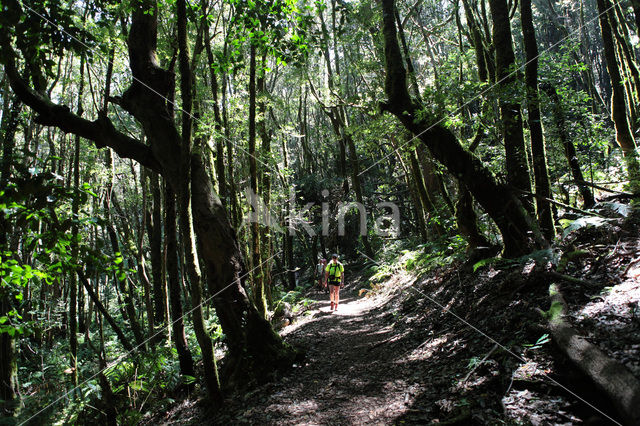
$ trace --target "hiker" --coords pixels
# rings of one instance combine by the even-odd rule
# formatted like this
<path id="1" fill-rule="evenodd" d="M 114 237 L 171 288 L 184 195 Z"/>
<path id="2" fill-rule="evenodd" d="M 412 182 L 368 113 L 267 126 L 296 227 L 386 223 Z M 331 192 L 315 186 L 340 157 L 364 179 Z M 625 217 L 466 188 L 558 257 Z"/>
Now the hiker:
<path id="1" fill-rule="evenodd" d="M 323 259 L 319 259 L 318 263 L 316 266 L 315 275 L 318 281 L 318 291 L 324 291 L 322 290 L 329 291 L 325 288 L 327 287 L 324 278 L 325 267 L 327 262 L 326 259 L 322 258 Z"/>
<path id="2" fill-rule="evenodd" d="M 333 254 L 331 260 L 325 268 L 325 283 L 328 282 L 330 295 L 331 307 L 331 311 L 337 310 L 339 301 L 339 290 L 344 287 L 344 267 L 338 260 L 338 254 Z"/>

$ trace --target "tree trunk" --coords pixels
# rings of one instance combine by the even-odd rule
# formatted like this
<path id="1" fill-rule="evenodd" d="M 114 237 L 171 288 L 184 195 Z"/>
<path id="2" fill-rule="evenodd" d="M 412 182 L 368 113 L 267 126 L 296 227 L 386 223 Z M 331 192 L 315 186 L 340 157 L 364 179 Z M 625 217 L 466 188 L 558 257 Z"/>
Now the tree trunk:
<path id="1" fill-rule="evenodd" d="M 635 113 L 632 117 L 631 124 L 632 131 L 637 128 L 637 120 L 638 116 L 637 105 L 640 100 L 640 72 L 637 65 L 636 55 L 630 43 L 630 36 L 625 18 L 620 8 L 620 4 L 616 3 L 613 10 L 609 10 L 609 20 L 616 40 L 619 47 L 620 56 L 620 61 L 629 76 L 627 80 L 631 88 L 631 92 L 628 97 L 630 101 L 630 106 L 633 106 Z"/>
<path id="2" fill-rule="evenodd" d="M 603 42 L 605 58 L 608 72 L 611 80 L 612 90 L 611 104 L 612 106 L 612 117 L 616 131 L 616 140 L 622 150 L 626 161 L 628 176 L 632 184 L 632 188 L 634 192 L 640 190 L 640 167 L 638 163 L 635 141 L 629 123 L 627 113 L 627 102 L 624 85 L 621 75 L 619 64 L 617 62 L 614 41 L 611 26 L 607 12 L 610 8 L 611 4 L 609 0 L 597 0 L 600 25 Z"/>
<path id="3" fill-rule="evenodd" d="M 69 279 L 69 330 L 70 360 L 71 380 L 74 387 L 78 385 L 77 368 L 77 351 L 78 347 L 77 336 L 78 329 L 77 316 L 78 286 L 76 274 L 72 273 Z M 74 149 L 73 172 L 73 183 L 75 195 L 72 202 L 72 216 L 75 221 L 71 230 L 71 258 L 74 263 L 78 264 L 78 255 L 79 251 L 78 244 L 78 218 L 80 198 L 79 190 L 80 184 L 80 164 L 79 160 L 80 154 L 80 136 L 76 134 Z M 84 88 L 84 77 L 85 57 L 81 54 L 80 69 L 80 82 L 78 92 L 78 105 L 76 113 L 79 117 L 83 115 L 82 99 Z"/>
<path id="4" fill-rule="evenodd" d="M 17 363 L 15 349 L 15 337 L 5 332 L 0 334 L 0 417 L 10 418 L 17 412 L 19 393 L 17 371 Z M 0 127 L 0 136 L 2 140 L 2 160 L 0 171 L 0 191 L 5 189 L 10 179 L 13 160 L 13 151 L 15 144 L 15 133 L 21 108 L 20 103 L 9 95 L 8 84 L 5 84 L 4 89 L 2 120 Z M 5 214 L 3 210 L 0 214 L 0 251 L 8 250 L 8 236 L 12 232 L 9 221 L 5 218 Z M 10 297 L 6 296 L 0 296 L 0 317 L 5 316 L 12 309 Z"/>
<path id="5" fill-rule="evenodd" d="M 179 57 L 179 64 L 182 99 L 182 127 L 180 172 L 181 177 L 179 197 L 179 213 L 181 234 L 183 239 L 183 247 L 185 259 L 185 266 L 189 279 L 190 284 L 192 308 L 191 312 L 194 330 L 201 350 L 206 387 L 212 402 L 221 402 L 220 383 L 212 343 L 204 322 L 202 293 L 203 289 L 201 268 L 199 262 L 193 214 L 193 190 L 192 173 L 193 162 L 191 140 L 192 125 L 193 77 L 190 63 L 187 32 L 186 0 L 177 0 L 176 5 L 177 10 Z"/>
<path id="6" fill-rule="evenodd" d="M 216 194 L 199 155 L 193 153 L 190 158 L 184 158 L 182 138 L 176 127 L 171 108 L 167 101 L 175 84 L 172 73 L 160 67 L 156 60 L 158 13 L 156 0 L 141 0 L 133 5 L 132 18 L 128 40 L 130 66 L 134 80 L 120 98 L 112 98 L 141 124 L 147 140 L 147 144 L 119 132 L 106 116 L 91 121 L 78 117 L 66 108 L 53 103 L 31 88 L 17 70 L 16 55 L 6 31 L 0 33 L 1 59 L 5 66 L 5 72 L 16 95 L 38 114 L 38 122 L 47 126 L 55 126 L 69 133 L 78 134 L 94 142 L 97 147 L 111 146 L 121 157 L 134 159 L 142 165 L 160 173 L 175 191 L 183 191 L 184 165 L 190 163 L 193 219 L 210 291 L 215 294 L 214 305 L 224 332 L 229 350 L 230 367 L 241 384 L 254 380 L 259 382 L 269 379 L 275 370 L 290 367 L 297 353 L 282 341 L 247 298 L 245 287 L 245 266 L 235 235 L 223 206 Z"/>
<path id="7" fill-rule="evenodd" d="M 162 271 L 163 270 L 162 247 L 162 203 L 159 179 L 157 174 L 150 172 L 149 176 L 153 205 L 152 216 L 149 225 L 149 236 L 153 281 L 154 317 L 156 325 L 162 325 L 165 321 L 165 311 L 166 285 Z"/>
<path id="8" fill-rule="evenodd" d="M 249 86 L 249 148 L 250 192 L 250 197 L 252 198 L 249 202 L 253 211 L 253 218 L 250 222 L 251 241 L 250 245 L 251 249 L 251 269 L 250 273 L 252 285 L 252 293 L 253 301 L 261 314 L 266 315 L 266 308 L 264 294 L 262 263 L 260 249 L 260 239 L 259 224 L 261 212 L 258 207 L 258 190 L 256 138 L 256 48 L 252 44 L 250 51 Z"/>
<path id="9" fill-rule="evenodd" d="M 283 262 L 285 269 L 285 280 L 288 290 L 295 290 L 296 284 L 294 269 L 295 269 L 293 253 L 293 239 L 295 230 L 291 227 L 290 220 L 290 215 L 293 214 L 290 210 L 291 204 L 289 201 L 286 206 L 285 219 L 285 231 L 283 237 Z M 285 138 L 282 138 L 282 146 L 281 144 L 284 167 L 286 170 L 289 166 L 288 157 L 288 152 Z M 288 177 L 283 177 L 285 187 L 288 186 Z"/>
<path id="10" fill-rule="evenodd" d="M 438 236 L 444 235 L 444 230 L 438 222 L 438 215 L 435 207 L 427 191 L 420 168 L 417 156 L 415 151 L 411 151 L 409 154 L 412 173 L 415 184 L 422 204 L 422 208 L 426 214 L 427 218 L 427 227 L 432 227 L 437 232 Z"/>
<path id="11" fill-rule="evenodd" d="M 265 224 L 261 227 L 259 241 L 260 239 L 261 269 L 262 273 L 261 280 L 261 288 L 263 295 L 256 303 L 260 311 L 264 313 L 266 318 L 267 307 L 272 305 L 271 294 L 271 270 L 273 263 L 271 260 L 272 256 L 272 247 L 273 243 L 270 234 L 269 224 L 271 223 L 271 174 L 266 170 L 261 174 L 260 187 L 260 193 L 262 201 L 264 204 L 264 216 Z M 257 78 L 257 94 L 259 98 L 257 102 L 257 108 L 260 119 L 256 121 L 257 130 L 261 140 L 260 154 L 263 164 L 269 166 L 271 155 L 271 134 L 267 128 L 267 124 L 266 120 L 267 112 L 266 101 L 267 93 L 265 85 L 265 70 L 267 67 L 266 53 L 262 53 L 261 66 L 262 70 Z"/>
<path id="12" fill-rule="evenodd" d="M 146 261 L 144 253 L 144 237 L 146 229 L 151 218 L 148 206 L 149 204 L 148 200 L 147 177 L 148 171 L 142 169 L 140 175 L 140 180 L 142 197 L 141 222 L 138 232 L 137 253 L 137 270 L 139 279 L 143 286 L 144 293 L 143 295 L 145 308 L 147 319 L 148 336 L 155 342 L 154 333 L 155 327 L 154 308 L 152 300 L 152 286 L 147 273 L 146 266 Z"/>
<path id="13" fill-rule="evenodd" d="M 630 371 L 623 365 L 604 354 L 600 349 L 578 333 L 565 318 L 567 307 L 563 297 L 556 286 L 552 285 L 549 290 L 552 302 L 548 324 L 549 329 L 555 343 L 558 347 L 612 402 L 622 417 L 625 424 L 632 425 L 640 425 L 640 383 Z"/>
<path id="14" fill-rule="evenodd" d="M 568 133 L 564 110 L 562 103 L 555 88 L 547 85 L 543 88 L 553 102 L 553 111 L 554 119 L 557 129 L 559 138 L 562 144 L 565 155 L 574 181 L 577 185 L 580 193 L 583 199 L 583 204 L 584 208 L 591 208 L 595 203 L 595 199 L 584 178 L 582 172 L 574 145 Z"/>
<path id="15" fill-rule="evenodd" d="M 360 167 L 355 145 L 352 137 L 346 132 L 346 128 L 343 128 L 343 138 L 346 139 L 346 144 L 349 149 L 349 154 L 351 161 L 352 181 L 357 202 L 364 206 L 364 200 L 360 177 Z M 374 253 L 368 238 L 368 230 L 365 229 L 365 234 L 360 236 L 364 249 L 365 254 L 370 258 L 374 258 Z"/>
<path id="16" fill-rule="evenodd" d="M 205 46 L 208 62 L 210 81 L 211 79 L 211 88 L 213 104 L 214 118 L 214 137 L 216 149 L 216 174 L 218 182 L 218 193 L 224 205 L 229 205 L 228 193 L 224 165 L 223 139 L 224 139 L 222 118 L 218 101 L 218 81 L 216 72 L 214 67 L 215 63 L 213 53 L 211 47 L 211 43 L 205 42 Z M 210 40 L 208 23 L 202 23 L 205 27 L 204 32 L 205 36 L 205 40 Z"/>
<path id="17" fill-rule="evenodd" d="M 120 253 L 124 257 L 121 252 L 120 245 L 116 231 L 111 218 L 111 210 L 112 200 L 114 204 L 116 199 L 113 190 L 113 161 L 111 151 L 107 149 L 106 156 L 106 166 L 108 170 L 108 175 L 106 191 L 106 195 L 103 200 L 103 206 L 105 211 L 107 232 L 112 248 L 113 254 Z M 121 305 L 125 308 L 122 310 L 124 319 L 129 321 L 130 326 L 133 332 L 135 339 L 137 345 L 142 345 L 144 341 L 144 336 L 136 318 L 136 311 L 131 293 L 131 289 L 127 280 L 120 280 L 114 273 L 114 278 L 124 299 Z"/>
<path id="18" fill-rule="evenodd" d="M 343 191 L 345 195 L 349 193 L 349 186 L 346 159 L 346 147 L 345 140 L 341 137 L 340 126 L 338 120 L 338 107 L 332 107 L 325 110 L 331 122 L 335 134 L 338 139 L 339 154 L 338 159 L 338 169 L 343 180 Z M 330 90 L 334 90 L 334 79 L 331 64 L 331 57 L 329 49 L 330 42 L 329 38 L 329 34 L 325 24 L 323 12 L 320 9 L 319 14 L 324 43 L 323 46 L 323 52 L 326 64 L 328 86 Z M 337 56 L 337 51 L 333 53 Z"/>
<path id="19" fill-rule="evenodd" d="M 79 269 L 78 274 L 80 281 L 87 291 L 89 296 L 101 314 L 109 324 L 126 350 L 130 352 L 134 351 L 134 348 L 128 340 L 122 330 L 115 321 L 103 304 L 87 279 L 83 272 Z"/>
<path id="20" fill-rule="evenodd" d="M 428 231 L 425 219 L 425 214 L 420 197 L 418 193 L 417 184 L 413 178 L 412 180 L 409 170 L 404 161 L 397 145 L 394 135 L 390 135 L 390 140 L 395 154 L 404 173 L 405 181 L 411 195 L 419 231 L 420 233 L 422 242 L 426 242 L 429 240 L 428 235 Z"/>
<path id="21" fill-rule="evenodd" d="M 182 375 L 194 376 L 194 363 L 186 339 L 184 324 L 178 263 L 178 254 L 177 240 L 175 195 L 168 185 L 165 191 L 165 219 L 166 261 L 166 267 L 168 275 L 168 289 L 170 304 L 172 333 L 178 356 L 180 371 Z"/>
<path id="22" fill-rule="evenodd" d="M 552 198 L 549 181 L 545 148 L 545 144 L 540 111 L 540 102 L 538 84 L 538 50 L 535 29 L 533 23 L 531 4 L 531 0 L 520 0 L 520 11 L 526 60 L 525 71 L 525 79 L 527 95 L 528 121 L 530 132 L 535 184 L 537 215 L 542 233 L 548 241 L 554 238 L 555 232 L 551 206 L 548 199 Z"/>
<path id="23" fill-rule="evenodd" d="M 501 91 L 499 103 L 506 157 L 506 167 L 508 183 L 525 194 L 531 192 L 531 185 L 527 161 L 527 157 L 524 139 L 521 113 L 516 88 L 517 79 L 513 71 L 515 64 L 515 57 L 513 49 L 509 15 L 509 11 L 506 0 L 489 0 L 489 4 L 493 23 L 493 42 L 496 54 L 496 82 Z M 533 205 L 526 196 L 521 196 L 522 203 L 530 214 L 534 212 Z"/>
<path id="24" fill-rule="evenodd" d="M 528 252 L 536 246 L 542 246 L 543 242 L 533 243 L 530 238 L 534 227 L 527 212 L 509 188 L 497 183 L 493 176 L 477 157 L 464 149 L 451 131 L 440 125 L 430 125 L 438 120 L 434 117 L 428 118 L 418 118 L 416 114 L 419 108 L 411 99 L 407 91 L 406 74 L 402 61 L 402 56 L 398 45 L 394 17 L 394 0 L 382 0 L 383 20 L 383 32 L 385 43 L 386 72 L 385 91 L 389 99 L 381 107 L 397 116 L 404 126 L 415 135 L 419 135 L 420 139 L 431 152 L 435 159 L 442 163 L 452 175 L 463 181 L 474 197 L 496 223 L 502 235 L 504 246 L 504 255 L 509 256 L 518 256 Z"/>

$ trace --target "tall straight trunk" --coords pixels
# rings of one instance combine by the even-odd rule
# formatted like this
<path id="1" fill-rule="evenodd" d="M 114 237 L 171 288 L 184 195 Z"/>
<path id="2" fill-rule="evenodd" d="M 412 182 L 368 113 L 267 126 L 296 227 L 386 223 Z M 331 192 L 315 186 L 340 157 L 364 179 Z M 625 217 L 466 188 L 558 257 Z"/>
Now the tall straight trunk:
<path id="1" fill-rule="evenodd" d="M 249 202 L 253 209 L 253 219 L 250 223 L 251 241 L 250 245 L 251 249 L 251 257 L 252 261 L 251 266 L 252 291 L 253 301 L 261 314 L 266 315 L 266 309 L 263 274 L 260 246 L 259 216 L 261 213 L 258 208 L 258 177 L 257 162 L 256 139 L 256 94 L 257 90 L 256 83 L 256 48 L 252 45 L 250 49 L 249 90 L 249 149 L 250 193 L 251 200 Z"/>
<path id="2" fill-rule="evenodd" d="M 228 119 L 227 102 L 227 91 L 228 79 L 227 75 L 223 73 L 222 78 L 222 85 L 221 90 L 222 94 L 221 99 L 222 108 L 221 109 L 224 131 L 227 162 L 228 181 L 229 187 L 230 210 L 231 224 L 233 227 L 237 227 L 241 220 L 240 216 L 241 214 L 238 199 L 236 184 L 234 174 L 234 154 Z M 226 54 L 227 48 L 226 41 L 224 47 L 223 53 Z"/>
<path id="3" fill-rule="evenodd" d="M 458 180 L 458 197 L 454 209 L 458 231 L 468 240 L 469 250 L 490 246 L 489 240 L 480 232 L 477 221 L 477 215 L 474 209 L 473 198 L 465 184 Z M 468 0 L 462 0 L 463 6 L 469 29 L 469 40 L 474 48 L 476 59 L 478 78 L 483 84 L 495 79 L 495 59 L 489 50 L 481 29 Z M 480 114 L 480 120 L 478 120 L 478 126 L 468 148 L 470 152 L 474 153 L 485 136 L 486 126 L 484 122 L 484 117 L 491 106 L 486 96 L 482 96 Z"/>
<path id="4" fill-rule="evenodd" d="M 257 108 L 260 119 L 256 123 L 258 133 L 261 139 L 260 156 L 265 164 L 270 164 L 269 160 L 271 155 L 271 135 L 268 129 L 266 120 L 267 110 L 265 99 L 267 95 L 265 84 L 265 70 L 267 67 L 266 53 L 263 53 L 261 60 L 261 71 L 257 79 L 257 94 L 259 98 L 257 102 Z M 266 312 L 268 306 L 271 306 L 271 266 L 273 262 L 270 260 L 272 251 L 272 240 L 270 236 L 268 226 L 261 226 L 259 240 L 261 245 L 260 250 L 262 267 L 261 268 L 262 274 L 261 278 L 262 290 L 263 296 L 255 302 L 260 310 Z M 261 174 L 260 187 L 260 195 L 264 204 L 265 208 L 264 212 L 266 223 L 270 223 L 271 219 L 270 215 L 271 199 L 271 182 L 270 173 L 266 171 Z"/>
<path id="5" fill-rule="evenodd" d="M 520 0 L 520 11 L 526 60 L 525 71 L 525 78 L 527 98 L 528 120 L 530 132 L 535 184 L 537 215 L 542 234 L 549 240 L 553 239 L 555 233 L 551 205 L 548 200 L 552 197 L 549 181 L 544 138 L 540 110 L 540 101 L 538 85 L 538 48 L 532 15 L 531 0 Z"/>
<path id="6" fill-rule="evenodd" d="M 506 0 L 489 0 L 489 4 L 493 23 L 493 41 L 496 57 L 496 81 L 501 91 L 499 103 L 506 158 L 506 167 L 508 183 L 517 189 L 527 194 L 531 192 L 531 183 L 528 168 L 526 151 L 523 130 L 521 112 L 516 89 L 516 77 L 512 72 L 515 65 L 515 57 L 513 48 L 509 14 Z M 533 205 L 530 199 L 525 196 L 520 196 L 522 202 L 529 213 L 533 213 Z"/>
<path id="7" fill-rule="evenodd" d="M 331 107 L 325 110 L 331 122 L 335 134 L 338 139 L 338 146 L 339 150 L 338 161 L 338 168 L 340 175 L 343 179 L 343 191 L 345 195 L 349 193 L 349 187 L 346 154 L 346 146 L 345 141 L 341 136 L 339 121 L 338 117 L 339 113 L 337 107 Z M 323 45 L 323 52 L 326 65 L 327 75 L 327 85 L 330 90 L 334 90 L 334 75 L 331 64 L 331 57 L 329 48 L 330 44 L 330 37 L 325 22 L 323 13 L 320 9 L 319 15 L 324 44 Z M 337 56 L 337 51 L 333 53 Z"/>
<path id="8" fill-rule="evenodd" d="M 166 247 L 166 266 L 168 277 L 168 289 L 170 304 L 172 333 L 178 357 L 180 367 L 180 371 L 182 375 L 194 376 L 194 363 L 186 339 L 184 323 L 178 262 L 178 254 L 177 239 L 175 194 L 167 184 L 165 191 L 165 219 L 164 224 Z"/>
<path id="9" fill-rule="evenodd" d="M 77 319 L 78 287 L 77 277 L 75 273 L 72 273 L 69 278 L 69 335 L 70 357 L 71 380 L 74 387 L 78 385 L 77 366 L 77 355 L 78 343 L 77 339 L 78 325 Z M 71 257 L 77 265 L 79 252 L 78 243 L 78 239 L 79 231 L 77 223 L 80 199 L 79 197 L 80 179 L 80 136 L 76 134 L 75 138 L 73 168 L 73 183 L 75 194 L 72 204 L 72 216 L 74 220 L 71 231 Z M 78 92 L 78 105 L 76 113 L 79 117 L 83 115 L 82 99 L 84 88 L 84 78 L 85 58 L 82 54 L 80 64 L 80 82 Z"/>
<path id="10" fill-rule="evenodd" d="M 211 339 L 205 327 L 202 305 L 203 301 L 202 295 L 203 289 L 201 271 L 196 244 L 196 234 L 192 212 L 192 186 L 191 181 L 193 161 L 191 144 L 193 91 L 193 77 L 190 63 L 187 32 L 186 0 L 177 0 L 176 5 L 177 11 L 180 81 L 182 97 L 182 134 L 180 174 L 181 175 L 179 212 L 181 233 L 183 240 L 183 247 L 185 258 L 185 266 L 190 282 L 192 309 L 192 318 L 195 334 L 201 349 L 206 387 L 212 401 L 217 402 L 221 400 L 219 377 Z"/>
<path id="11" fill-rule="evenodd" d="M 486 50 L 483 36 L 472 9 L 469 3 L 469 0 L 462 0 L 464 10 L 467 23 L 469 27 L 469 39 L 475 51 L 478 76 L 481 82 L 486 82 L 489 78 L 489 63 L 493 63 L 493 60 Z"/>
<path id="12" fill-rule="evenodd" d="M 283 237 L 283 262 L 285 269 L 285 280 L 288 290 L 294 290 L 296 286 L 295 274 L 294 269 L 295 269 L 293 251 L 293 242 L 295 230 L 291 227 L 290 220 L 290 215 L 294 213 L 290 211 L 290 203 L 286 202 L 285 223 L 285 231 Z M 281 146 L 284 166 L 285 170 L 289 167 L 288 152 L 286 143 L 286 138 L 282 138 Z M 285 186 L 288 186 L 288 177 L 283 177 Z"/>
<path id="13" fill-rule="evenodd" d="M 581 68 L 584 68 L 580 71 L 581 79 L 585 90 L 589 95 L 591 99 L 591 107 L 592 113 L 596 114 L 603 110 L 607 109 L 606 103 L 595 86 L 595 76 L 593 72 L 593 68 L 598 66 L 599 62 L 598 58 L 594 58 L 589 53 L 589 39 L 587 35 L 588 26 L 584 18 L 584 0 L 580 0 L 579 25 L 581 30 L 580 35 L 580 43 L 579 41 L 581 56 L 575 50 L 570 53 L 575 64 Z M 564 23 L 564 17 L 560 17 L 553 6 L 553 3 L 549 2 L 549 16 L 553 24 L 562 34 L 566 38 L 572 37 L 572 35 Z M 586 67 L 582 67 L 583 63 L 588 65 Z M 605 91 L 602 85 L 603 95 Z"/>
<path id="14" fill-rule="evenodd" d="M 595 203 L 595 199 L 588 185 L 584 178 L 577 155 L 575 147 L 568 131 L 563 105 L 558 95 L 556 88 L 549 85 L 544 86 L 545 91 L 551 99 L 553 103 L 553 114 L 559 137 L 563 147 L 564 153 L 570 169 L 573 180 L 578 187 L 580 193 L 583 199 L 583 204 L 585 208 L 591 208 Z"/>
<path id="15" fill-rule="evenodd" d="M 106 194 L 103 200 L 103 207 L 105 211 L 106 227 L 113 254 L 122 253 L 119 240 L 115 229 L 111 215 L 111 206 L 116 203 L 115 193 L 113 191 L 113 160 L 111 150 L 107 150 L 105 154 L 105 160 L 108 176 L 106 190 Z M 127 279 L 121 280 L 114 273 L 114 279 L 117 283 L 118 289 L 124 299 L 120 304 L 124 319 L 128 321 L 134 335 L 135 339 L 137 345 L 144 345 L 144 336 L 141 328 L 137 320 L 136 310 L 133 301 L 132 290 Z"/>
<path id="16" fill-rule="evenodd" d="M 150 246 L 153 286 L 154 319 L 156 325 L 162 325 L 165 321 L 165 314 L 166 284 L 164 278 L 163 269 L 162 246 L 162 204 L 160 184 L 158 175 L 154 172 L 150 172 L 149 177 L 152 201 L 153 205 L 148 235 Z"/>
<path id="17" fill-rule="evenodd" d="M 218 181 L 218 193 L 222 201 L 225 206 L 229 204 L 228 191 L 224 166 L 224 156 L 223 141 L 224 137 L 222 116 L 220 111 L 220 107 L 218 103 L 218 94 L 219 90 L 217 73 L 214 67 L 215 62 L 210 42 L 205 42 L 205 47 L 207 56 L 213 104 L 214 118 L 214 136 L 216 151 L 216 173 Z M 210 40 L 208 24 L 204 23 L 205 27 L 204 32 L 205 36 L 205 40 Z"/>
<path id="18" fill-rule="evenodd" d="M 395 16 L 396 22 L 398 28 L 398 32 L 404 54 L 405 59 L 407 67 L 407 72 L 411 82 L 411 84 L 415 98 L 418 102 L 422 102 L 421 98 L 420 91 L 417 80 L 414 66 L 409 53 L 409 50 L 405 35 L 404 30 L 400 16 L 396 8 L 395 12 Z"/>
<path id="19" fill-rule="evenodd" d="M 635 114 L 631 124 L 632 132 L 637 124 L 637 104 L 640 100 L 640 71 L 638 68 L 636 56 L 630 41 L 630 36 L 625 18 L 620 8 L 620 4 L 616 3 L 613 9 L 609 11 L 609 20 L 616 40 L 619 47 L 620 56 L 620 62 L 630 77 L 627 80 L 631 89 L 628 99 L 630 100 L 630 105 L 633 105 Z"/>
<path id="20" fill-rule="evenodd" d="M 325 110 L 329 117 L 335 134 L 338 139 L 340 152 L 339 157 L 339 168 L 345 179 L 343 186 L 343 190 L 346 197 L 350 189 L 347 178 L 347 166 L 346 159 L 348 150 L 352 183 L 356 197 L 356 200 L 359 204 L 364 205 L 364 200 L 360 176 L 360 169 L 358 156 L 354 140 L 348 131 L 348 117 L 344 107 L 331 107 Z M 327 67 L 327 71 L 328 85 L 330 89 L 334 89 L 334 75 L 331 65 L 331 55 L 329 51 L 329 33 L 326 27 L 322 12 L 320 12 L 322 30 L 325 43 L 324 50 L 324 54 Z M 336 38 L 336 16 L 335 1 L 332 1 L 332 9 L 331 11 L 333 35 L 333 55 L 335 66 L 335 78 L 340 81 L 339 55 Z M 360 236 L 364 249 L 365 254 L 370 257 L 374 256 L 373 250 L 370 244 L 367 233 Z"/>
<path id="21" fill-rule="evenodd" d="M 437 200 L 435 194 L 439 194 L 442 199 L 441 202 L 448 209 L 452 215 L 454 211 L 454 207 L 443 179 L 441 173 L 434 167 L 434 163 L 425 150 L 415 150 L 416 154 L 418 157 L 420 168 L 427 191 L 435 196 L 430 197 L 434 202 L 434 206 L 437 212 L 442 216 L 441 207 L 437 205 L 434 199 Z"/>
<path id="22" fill-rule="evenodd" d="M 627 115 L 627 102 L 624 85 L 621 74 L 619 65 L 616 58 L 616 53 L 614 41 L 612 33 L 611 25 L 607 11 L 611 9 L 611 4 L 609 0 L 597 0 L 601 32 L 603 41 L 604 53 L 607 69 L 610 77 L 612 89 L 611 106 L 612 104 L 612 117 L 616 132 L 616 140 L 621 148 L 626 161 L 628 176 L 632 182 L 632 186 L 634 191 L 640 190 L 640 168 L 638 161 L 635 143 Z"/>
<path id="23" fill-rule="evenodd" d="M 149 337 L 154 336 L 155 322 L 153 307 L 151 283 L 146 270 L 146 261 L 144 253 L 144 235 L 150 219 L 147 183 L 147 176 L 148 172 L 142 168 L 140 175 L 140 181 L 142 197 L 141 222 L 138 231 L 137 251 L 136 256 L 137 270 L 139 279 L 143 286 L 143 296 L 147 320 L 147 332 Z"/>
<path id="24" fill-rule="evenodd" d="M 409 153 L 412 173 L 414 182 L 416 186 L 422 204 L 422 208 L 427 215 L 428 220 L 426 225 L 433 228 L 440 237 L 444 234 L 444 230 L 438 222 L 436 209 L 427 191 L 420 168 L 417 156 L 414 150 Z"/>
<path id="25" fill-rule="evenodd" d="M 300 136 L 300 142 L 303 152 L 303 169 L 310 174 L 315 173 L 319 165 L 314 160 L 312 151 L 309 145 L 310 141 L 308 125 L 308 105 L 307 101 L 308 93 L 308 89 L 306 85 L 301 87 L 301 90 L 299 98 L 298 118 Z"/>
<path id="26" fill-rule="evenodd" d="M 423 208 L 421 200 L 419 196 L 416 181 L 410 178 L 414 175 L 411 174 L 402 157 L 402 155 L 399 151 L 398 146 L 393 135 L 391 135 L 390 140 L 395 154 L 404 173 L 405 181 L 411 195 L 418 228 L 423 243 L 428 241 L 428 231 L 425 219 L 425 212 Z"/>
<path id="27" fill-rule="evenodd" d="M 19 393 L 17 371 L 17 364 L 15 340 L 14 336 L 5 332 L 0 334 L 0 417 L 10 418 L 17 412 Z M 18 119 L 21 107 L 19 102 L 12 99 L 7 84 L 4 89 L 2 120 L 0 127 L 0 137 L 2 141 L 2 155 L 0 171 L 0 190 L 4 190 L 9 182 L 13 160 L 13 151 L 15 143 L 15 133 L 18 123 Z M 0 211 L 0 251 L 8 250 L 8 236 L 12 232 L 9 221 L 4 217 L 5 213 Z M 0 296 L 0 317 L 6 316 L 12 308 L 11 298 L 7 296 Z"/>
<path id="28" fill-rule="evenodd" d="M 346 133 L 346 128 L 343 128 L 343 136 L 349 149 L 349 153 L 351 165 L 352 179 L 354 190 L 356 197 L 356 201 L 360 204 L 364 206 L 364 200 L 361 182 L 359 161 L 354 141 L 350 134 Z M 360 236 L 364 249 L 365 254 L 372 259 L 374 256 L 373 250 L 370 243 L 365 229 L 365 234 Z"/>
<path id="29" fill-rule="evenodd" d="M 414 104 L 408 92 L 406 81 L 406 72 L 402 63 L 402 56 L 398 43 L 395 25 L 393 0 L 382 0 L 386 77 L 384 89 L 389 100 L 381 105 L 382 109 L 395 115 L 408 130 L 417 136 L 431 152 L 435 159 L 443 164 L 451 174 L 463 181 L 474 197 L 496 223 L 502 235 L 504 246 L 504 255 L 509 256 L 517 256 L 528 252 L 535 247 L 541 247 L 545 243 L 535 231 L 535 224 L 510 188 L 497 183 L 490 171 L 472 154 L 463 148 L 453 133 L 444 127 L 419 118 L 417 114 L 421 106 Z M 530 239 L 531 235 L 535 238 L 535 242 Z"/>

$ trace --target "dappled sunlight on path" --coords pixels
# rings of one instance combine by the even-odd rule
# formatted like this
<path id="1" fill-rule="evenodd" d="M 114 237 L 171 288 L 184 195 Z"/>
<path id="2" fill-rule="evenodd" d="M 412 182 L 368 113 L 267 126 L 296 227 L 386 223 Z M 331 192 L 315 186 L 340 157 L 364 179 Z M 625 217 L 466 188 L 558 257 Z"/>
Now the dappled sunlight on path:
<path id="1" fill-rule="evenodd" d="M 282 334 L 289 343 L 306 348 L 306 357 L 303 365 L 295 365 L 293 371 L 278 382 L 265 385 L 249 396 L 242 404 L 243 408 L 239 407 L 233 420 L 242 423 L 315 424 L 390 424 L 409 409 L 413 396 L 424 391 L 412 371 L 412 362 L 405 358 L 402 362 L 396 362 L 407 355 L 407 350 L 399 350 L 395 344 L 397 335 L 384 309 L 377 309 L 385 303 L 385 298 L 358 298 L 356 294 L 344 289 L 338 311 L 331 312 L 328 294 L 317 292 L 306 296 L 316 300 L 293 324 L 282 330 Z"/>

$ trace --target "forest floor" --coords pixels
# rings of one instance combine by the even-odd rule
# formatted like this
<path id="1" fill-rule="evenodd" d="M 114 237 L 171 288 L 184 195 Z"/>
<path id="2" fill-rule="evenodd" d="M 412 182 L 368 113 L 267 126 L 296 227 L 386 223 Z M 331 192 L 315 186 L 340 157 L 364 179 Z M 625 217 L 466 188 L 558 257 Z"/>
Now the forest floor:
<path id="1" fill-rule="evenodd" d="M 166 411 L 146 420 L 150 423 L 175 424 L 494 424 L 612 424 L 617 415 L 611 405 L 555 347 L 547 336 L 544 321 L 538 310 L 549 309 L 548 287 L 551 282 L 559 283 L 570 307 L 568 318 L 585 337 L 640 378 L 640 212 L 608 219 L 596 226 L 585 226 L 569 235 L 555 249 L 579 254 L 552 261 L 563 265 L 564 273 L 583 279 L 582 283 L 563 282 L 548 274 L 549 258 L 530 257 L 519 262 L 489 264 L 474 272 L 470 265 L 457 263 L 416 276 L 401 268 L 369 297 L 359 297 L 359 289 L 369 287 L 366 273 L 358 274 L 343 291 L 339 310 L 331 314 L 327 294 L 312 290 L 305 296 L 313 300 L 281 334 L 288 343 L 306 350 L 306 359 L 280 378 L 240 395 L 229 395 L 222 409 L 214 413 L 193 398 L 184 400 Z"/>

